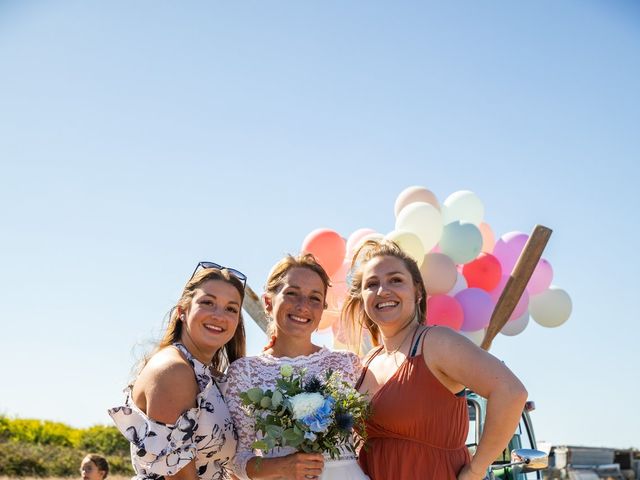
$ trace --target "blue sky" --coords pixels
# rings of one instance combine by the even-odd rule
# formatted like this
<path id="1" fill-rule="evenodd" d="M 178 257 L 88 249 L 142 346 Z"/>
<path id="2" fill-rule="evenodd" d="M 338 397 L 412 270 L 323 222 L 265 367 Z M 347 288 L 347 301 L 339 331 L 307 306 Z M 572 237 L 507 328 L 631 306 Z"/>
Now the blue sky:
<path id="1" fill-rule="evenodd" d="M 636 370 L 639 319 L 635 283 L 639 266 L 637 221 L 640 138 L 640 8 L 632 1 L 446 2 L 153 2 L 0 1 L 0 293 L 4 310 L 0 343 L 0 413 L 63 421 L 79 427 L 108 422 L 106 408 L 119 403 L 134 359 L 159 332 L 160 325 L 197 261 L 207 258 L 245 271 L 254 290 L 260 290 L 270 266 L 286 252 L 297 252 L 307 232 L 327 226 L 346 236 L 362 226 L 388 233 L 394 226 L 393 207 L 396 196 L 408 185 L 424 185 L 443 201 L 452 192 L 472 189 L 484 203 L 487 221 L 498 235 L 515 230 L 530 231 L 537 222 L 555 229 L 545 255 L 555 269 L 554 283 L 569 291 L 574 307 L 571 319 L 559 329 L 546 329 L 532 323 L 519 337 L 498 337 L 492 350 L 521 377 L 538 407 L 533 417 L 539 441 L 640 448 L 640 422 L 634 400 L 640 393 Z M 249 327 L 249 352 L 258 353 L 265 339 L 255 327 Z"/>

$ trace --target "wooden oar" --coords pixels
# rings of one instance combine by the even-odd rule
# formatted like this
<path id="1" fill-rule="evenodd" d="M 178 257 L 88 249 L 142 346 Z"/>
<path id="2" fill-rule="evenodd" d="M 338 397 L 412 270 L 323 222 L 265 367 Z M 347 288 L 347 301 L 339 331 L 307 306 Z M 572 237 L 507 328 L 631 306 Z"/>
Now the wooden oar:
<path id="1" fill-rule="evenodd" d="M 269 320 L 266 315 L 264 309 L 258 296 L 247 283 L 245 290 L 245 294 L 242 307 L 262 330 L 266 332 L 269 324 Z"/>
<path id="2" fill-rule="evenodd" d="M 529 281 L 547 243 L 553 230 L 541 225 L 536 225 L 517 261 L 493 312 L 483 340 L 480 347 L 488 351 L 494 338 L 508 321 L 523 293 L 526 286 Z"/>

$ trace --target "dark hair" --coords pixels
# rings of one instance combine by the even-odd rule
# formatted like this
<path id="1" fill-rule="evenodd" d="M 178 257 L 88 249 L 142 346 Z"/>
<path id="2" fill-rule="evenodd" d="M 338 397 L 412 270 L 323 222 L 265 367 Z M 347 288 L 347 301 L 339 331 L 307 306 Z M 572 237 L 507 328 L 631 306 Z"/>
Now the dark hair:
<path id="1" fill-rule="evenodd" d="M 269 274 L 264 288 L 265 296 L 270 299 L 279 292 L 283 284 L 283 279 L 289 271 L 295 268 L 306 268 L 318 274 L 324 286 L 324 294 L 326 299 L 327 290 L 331 285 L 330 277 L 312 254 L 307 253 L 296 256 L 287 255 L 274 265 Z M 271 337 L 275 334 L 274 322 L 270 322 L 267 335 Z M 274 338 L 270 339 L 272 344 Z"/>
<path id="2" fill-rule="evenodd" d="M 195 293 L 196 289 L 209 280 L 220 280 L 228 283 L 235 287 L 240 294 L 241 302 L 244 297 L 244 285 L 240 280 L 226 269 L 209 268 L 200 270 L 188 281 L 183 290 L 181 297 L 171 311 L 168 325 L 160 341 L 152 353 L 143 361 L 143 366 L 150 357 L 159 350 L 181 340 L 183 322 L 180 319 L 179 310 L 185 310 L 189 305 Z M 223 372 L 229 364 L 237 359 L 246 356 L 246 337 L 242 315 L 240 310 L 238 326 L 231 340 L 216 352 L 211 360 L 214 371 Z"/>
<path id="3" fill-rule="evenodd" d="M 108 476 L 109 470 L 109 465 L 107 461 L 103 456 L 96 454 L 88 454 L 83 458 L 83 462 L 87 459 L 92 462 L 96 465 L 99 471 L 105 472 L 104 479 Z"/>
<path id="4" fill-rule="evenodd" d="M 363 266 L 372 259 L 378 257 L 393 257 L 402 261 L 409 272 L 420 297 L 416 307 L 416 312 L 419 322 L 424 320 L 426 315 L 426 292 L 420 271 L 415 260 L 403 251 L 396 243 L 386 240 L 367 240 L 355 253 L 352 262 L 352 278 L 348 295 L 342 308 L 340 321 L 347 326 L 351 338 L 359 348 L 360 340 L 354 340 L 362 335 L 362 328 L 366 328 L 370 332 L 374 345 L 379 345 L 380 341 L 378 327 L 367 315 L 364 309 L 364 304 L 362 296 L 362 288 Z"/>

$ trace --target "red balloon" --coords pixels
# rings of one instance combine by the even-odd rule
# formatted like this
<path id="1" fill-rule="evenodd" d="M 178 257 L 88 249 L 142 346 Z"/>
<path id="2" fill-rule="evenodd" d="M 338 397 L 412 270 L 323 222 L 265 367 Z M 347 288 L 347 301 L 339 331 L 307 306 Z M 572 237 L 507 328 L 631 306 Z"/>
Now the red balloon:
<path id="1" fill-rule="evenodd" d="M 321 228 L 313 231 L 308 234 L 303 241 L 301 249 L 303 253 L 311 253 L 325 270 L 329 276 L 334 275 L 341 266 L 345 257 L 346 249 L 345 240 L 336 232 L 330 229 Z"/>
<path id="2" fill-rule="evenodd" d="M 427 301 L 427 306 L 426 325 L 436 325 L 447 326 L 459 332 L 464 319 L 464 313 L 462 307 L 456 299 L 447 295 L 442 294 L 430 296 Z"/>
<path id="3" fill-rule="evenodd" d="M 480 288 L 486 291 L 491 291 L 497 286 L 500 281 L 502 274 L 502 267 L 500 262 L 494 255 L 487 253 L 481 253 L 476 259 L 464 265 L 462 269 L 462 273 L 467 281 L 469 288 Z"/>

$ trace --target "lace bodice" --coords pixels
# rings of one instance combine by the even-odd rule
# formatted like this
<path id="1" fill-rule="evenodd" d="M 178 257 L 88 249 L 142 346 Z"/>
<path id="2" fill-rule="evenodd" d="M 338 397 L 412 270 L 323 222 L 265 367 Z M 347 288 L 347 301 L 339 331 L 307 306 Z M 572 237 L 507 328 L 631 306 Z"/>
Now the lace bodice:
<path id="1" fill-rule="evenodd" d="M 255 451 L 250 447 L 256 437 L 253 418 L 243 410 L 239 394 L 253 387 L 259 387 L 265 389 L 274 387 L 276 379 L 280 377 L 280 366 L 287 364 L 291 365 L 294 369 L 305 368 L 308 375 L 315 375 L 322 379 L 326 371 L 330 369 L 341 373 L 346 381 L 355 385 L 360 374 L 361 366 L 359 357 L 352 352 L 344 351 L 331 351 L 323 347 L 317 352 L 307 356 L 289 357 L 275 357 L 266 353 L 256 357 L 247 357 L 239 359 L 232 363 L 228 371 L 225 397 L 238 434 L 239 440 L 237 452 L 232 463 L 232 468 L 237 476 L 244 480 L 250 480 L 246 471 L 247 461 L 259 454 L 268 457 L 284 456 L 296 451 L 289 447 L 276 449 L 266 452 Z"/>
<path id="2" fill-rule="evenodd" d="M 167 475 L 174 475 L 195 458 L 196 466 L 199 478 L 203 480 L 221 480 L 231 478 L 228 463 L 235 452 L 237 440 L 232 421 L 226 404 L 218 387 L 223 388 L 224 383 L 222 379 L 213 379 L 208 367 L 194 358 L 182 344 L 176 343 L 173 346 L 182 352 L 193 368 L 200 391 L 196 398 L 196 407 L 187 410 L 171 425 L 156 421 L 149 417 L 136 406 L 131 397 L 131 386 L 124 390 L 126 395 L 124 405 L 109 409 L 108 412 L 118 428 L 131 444 L 131 457 L 137 480 L 162 478 Z"/>

